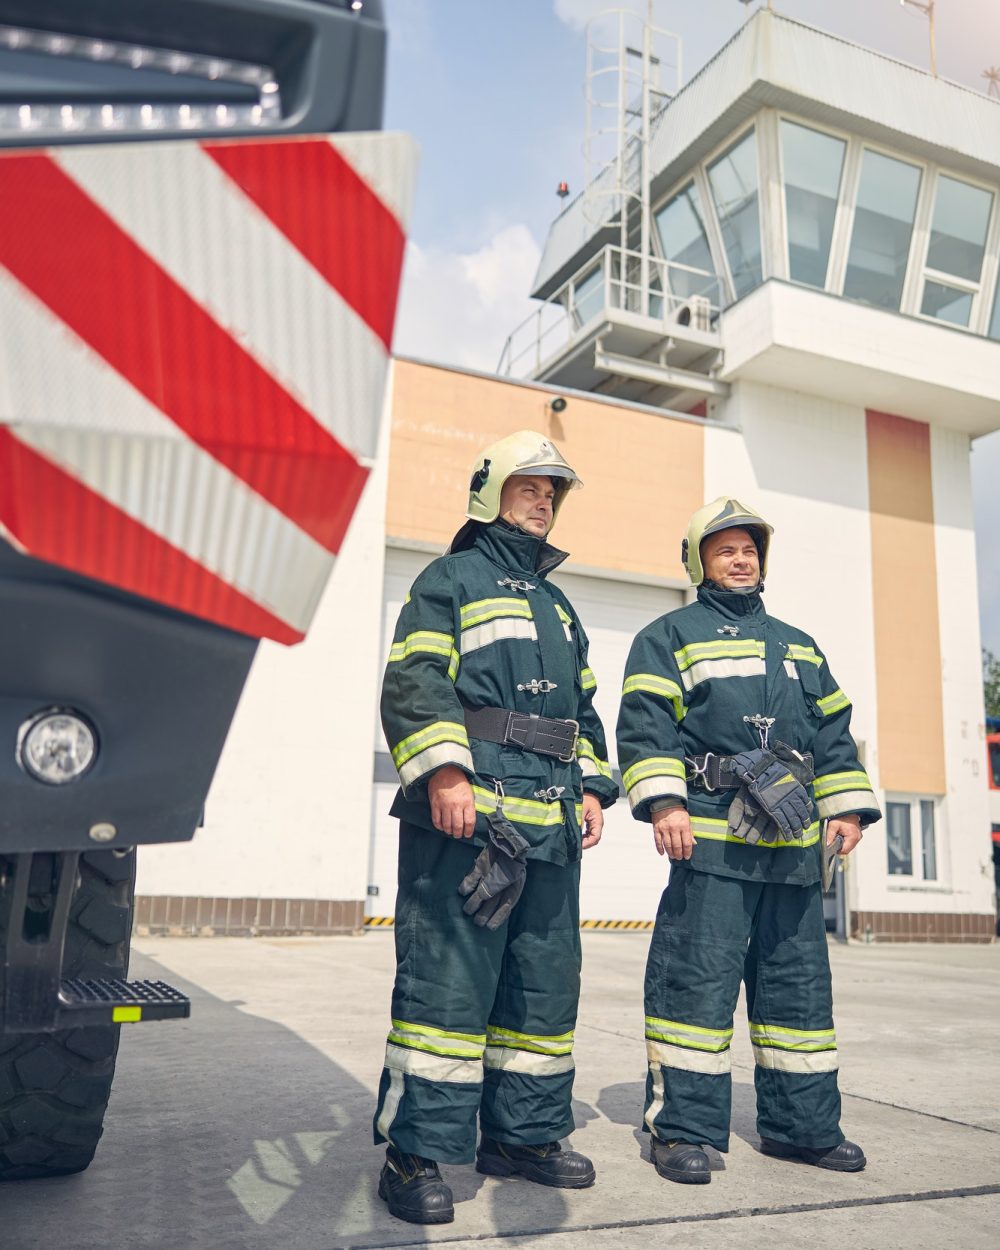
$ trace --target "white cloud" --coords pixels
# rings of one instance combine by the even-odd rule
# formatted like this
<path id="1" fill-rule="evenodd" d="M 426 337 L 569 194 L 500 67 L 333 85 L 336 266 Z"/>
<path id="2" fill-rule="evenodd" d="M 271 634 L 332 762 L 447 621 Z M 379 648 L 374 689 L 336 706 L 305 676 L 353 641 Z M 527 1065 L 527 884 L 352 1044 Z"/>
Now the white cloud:
<path id="1" fill-rule="evenodd" d="M 479 249 L 470 253 L 456 253 L 433 247 L 423 248 L 412 242 L 408 245 L 394 348 L 397 354 L 488 371 L 496 369 L 506 337 L 539 306 L 528 295 L 540 258 L 540 249 L 526 226 L 517 224 L 504 227 Z"/>

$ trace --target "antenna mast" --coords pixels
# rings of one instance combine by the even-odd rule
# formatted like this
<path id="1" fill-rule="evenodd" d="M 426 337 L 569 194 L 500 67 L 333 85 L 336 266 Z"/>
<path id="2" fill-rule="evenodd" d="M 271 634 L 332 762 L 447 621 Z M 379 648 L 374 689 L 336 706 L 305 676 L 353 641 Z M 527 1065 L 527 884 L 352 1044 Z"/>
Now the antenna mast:
<path id="1" fill-rule="evenodd" d="M 927 16 L 929 28 L 930 56 L 930 65 L 932 76 L 937 77 L 936 41 L 935 30 L 935 16 L 936 0 L 900 0 L 900 3 L 904 8 L 908 6 L 919 10 Z"/>

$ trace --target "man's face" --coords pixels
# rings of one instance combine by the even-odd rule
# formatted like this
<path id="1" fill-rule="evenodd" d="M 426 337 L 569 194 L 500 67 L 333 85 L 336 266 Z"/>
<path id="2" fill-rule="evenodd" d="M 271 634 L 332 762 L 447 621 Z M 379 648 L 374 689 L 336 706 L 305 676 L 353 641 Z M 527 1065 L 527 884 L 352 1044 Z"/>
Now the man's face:
<path id="1" fill-rule="evenodd" d="M 701 559 L 706 576 L 718 585 L 728 589 L 755 587 L 761 578 L 758 552 L 751 533 L 744 528 L 729 528 L 710 535 L 701 543 Z"/>
<path id="2" fill-rule="evenodd" d="M 548 476 L 516 475 L 508 478 L 501 491 L 499 510 L 500 516 L 509 523 L 537 537 L 545 537 L 553 524 L 555 491 L 551 480 Z"/>

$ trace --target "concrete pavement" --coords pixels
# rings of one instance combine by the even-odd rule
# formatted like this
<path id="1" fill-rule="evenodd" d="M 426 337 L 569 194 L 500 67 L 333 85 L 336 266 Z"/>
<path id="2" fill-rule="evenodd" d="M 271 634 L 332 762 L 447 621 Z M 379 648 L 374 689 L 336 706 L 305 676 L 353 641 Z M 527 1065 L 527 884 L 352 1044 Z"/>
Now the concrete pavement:
<path id="1" fill-rule="evenodd" d="M 393 965 L 391 932 L 373 932 L 360 939 L 139 939 L 131 975 L 161 977 L 190 992 L 195 1004 L 191 1021 L 126 1027 L 104 1140 L 91 1170 L 77 1177 L 11 1184 L 0 1189 L 1 1250 L 327 1250 L 446 1244 L 450 1250 L 648 1250 L 650 1246 L 713 1250 L 809 1244 L 810 1250 L 881 1250 L 995 1246 L 1000 1219 L 1000 946 L 834 946 L 832 950 L 845 1131 L 864 1146 L 870 1161 L 865 1173 L 846 1177 L 760 1156 L 754 1126 L 752 1058 L 740 1008 L 734 1045 L 734 1138 L 728 1156 L 714 1156 L 712 1185 L 686 1188 L 659 1180 L 650 1164 L 640 1122 L 644 1073 L 641 988 L 648 933 L 584 934 L 584 993 L 577 1035 L 576 1146 L 594 1158 L 600 1175 L 594 1189 L 571 1194 L 478 1175 L 471 1167 L 444 1169 L 457 1198 L 455 1224 L 428 1230 L 394 1221 L 374 1193 L 381 1154 L 370 1145 L 370 1119 L 383 1046 Z"/>

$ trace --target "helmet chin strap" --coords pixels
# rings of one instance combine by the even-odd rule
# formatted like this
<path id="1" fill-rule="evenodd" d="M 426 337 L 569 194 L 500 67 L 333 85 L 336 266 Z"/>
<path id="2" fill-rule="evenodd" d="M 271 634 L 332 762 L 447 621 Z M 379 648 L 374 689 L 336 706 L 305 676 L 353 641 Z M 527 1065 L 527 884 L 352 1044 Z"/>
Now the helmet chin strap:
<path id="1" fill-rule="evenodd" d="M 757 584 L 750 586 L 727 587 L 723 586 L 709 578 L 705 578 L 704 585 L 721 592 L 744 596 L 754 594 L 758 594 L 764 592 L 764 584 L 763 580 L 759 580 Z"/>

